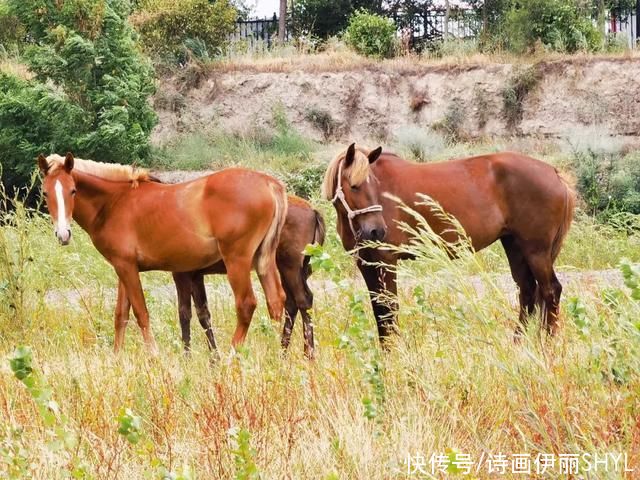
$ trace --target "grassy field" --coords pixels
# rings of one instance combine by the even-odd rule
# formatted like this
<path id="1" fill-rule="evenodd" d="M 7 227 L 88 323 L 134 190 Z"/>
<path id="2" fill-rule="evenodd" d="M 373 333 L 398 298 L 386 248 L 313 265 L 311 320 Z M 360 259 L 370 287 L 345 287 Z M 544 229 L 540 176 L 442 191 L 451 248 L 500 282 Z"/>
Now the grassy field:
<path id="1" fill-rule="evenodd" d="M 568 281 L 562 301 L 562 328 L 556 339 L 540 338 L 535 320 L 520 345 L 511 339 L 517 315 L 513 288 L 497 280 L 509 271 L 499 247 L 452 262 L 433 244 L 420 249 L 418 261 L 401 265 L 401 334 L 388 353 L 380 353 L 364 286 L 335 235 L 333 207 L 316 197 L 317 174 L 340 146 L 314 144 L 283 127 L 273 136 L 225 136 L 215 133 L 194 137 L 159 149 L 151 166 L 167 168 L 185 167 L 180 158 L 193 160 L 189 168 L 212 168 L 239 163 L 264 168 L 287 180 L 297 192 L 309 192 L 328 222 L 328 239 L 312 279 L 318 359 L 312 363 L 303 358 L 300 325 L 296 326 L 289 355 L 283 355 L 278 344 L 281 326 L 270 324 L 262 296 L 245 347 L 232 355 L 229 342 L 235 323 L 232 298 L 224 276 L 207 280 L 221 360 L 212 364 L 197 320 L 191 357 L 182 355 L 175 299 L 168 273 L 142 274 L 160 357 L 148 358 L 133 316 L 122 356 L 112 355 L 115 274 L 76 225 L 71 246 L 59 247 L 48 218 L 19 207 L 4 218 L 0 239 L 0 478 L 190 479 L 230 478 L 247 479 L 534 478 L 565 478 L 557 462 L 560 454 L 580 454 L 580 472 L 587 465 L 582 455 L 626 454 L 628 471 L 611 460 L 590 478 L 636 478 L 640 469 L 640 272 L 620 260 L 640 261 L 640 235 L 605 226 L 580 210 L 558 262 L 560 272 L 617 269 L 590 282 Z M 454 144 L 425 139 L 431 158 L 445 158 L 518 145 Z M 504 474 L 490 472 L 491 461 L 501 455 L 530 454 L 532 475 L 515 474 L 510 463 Z M 564 157 L 559 149 L 534 144 L 529 151 L 562 167 Z M 555 455 L 556 465 L 545 474 L 537 475 L 534 461 L 539 454 Z M 394 148 L 410 156 L 416 150 L 398 140 Z M 469 475 L 463 459 L 474 462 Z"/>

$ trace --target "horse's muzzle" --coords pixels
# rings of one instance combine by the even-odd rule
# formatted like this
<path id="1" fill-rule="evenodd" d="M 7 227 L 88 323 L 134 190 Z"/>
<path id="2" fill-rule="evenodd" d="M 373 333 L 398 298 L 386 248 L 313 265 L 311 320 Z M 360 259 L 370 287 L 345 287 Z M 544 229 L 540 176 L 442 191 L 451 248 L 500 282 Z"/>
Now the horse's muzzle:
<path id="1" fill-rule="evenodd" d="M 61 245 L 68 245 L 71 237 L 71 230 L 69 229 L 64 230 L 66 231 L 60 232 L 56 230 L 55 234 Z"/>
<path id="2" fill-rule="evenodd" d="M 365 228 L 361 230 L 361 239 L 371 241 L 382 241 L 386 236 L 388 230 L 384 227 L 376 227 L 374 228 L 368 228 L 370 229 Z"/>

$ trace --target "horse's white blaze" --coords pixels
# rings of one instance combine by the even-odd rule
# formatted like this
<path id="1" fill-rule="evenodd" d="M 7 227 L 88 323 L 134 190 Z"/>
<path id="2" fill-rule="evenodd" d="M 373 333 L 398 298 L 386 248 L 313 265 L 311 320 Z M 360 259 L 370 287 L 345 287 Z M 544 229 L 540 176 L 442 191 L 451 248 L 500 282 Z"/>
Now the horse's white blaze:
<path id="1" fill-rule="evenodd" d="M 70 228 L 66 213 L 66 210 L 63 193 L 63 189 L 62 185 L 58 179 L 56 182 L 54 188 L 56 196 L 57 206 L 57 214 L 56 225 L 57 223 L 56 234 L 60 240 L 68 241 Z"/>

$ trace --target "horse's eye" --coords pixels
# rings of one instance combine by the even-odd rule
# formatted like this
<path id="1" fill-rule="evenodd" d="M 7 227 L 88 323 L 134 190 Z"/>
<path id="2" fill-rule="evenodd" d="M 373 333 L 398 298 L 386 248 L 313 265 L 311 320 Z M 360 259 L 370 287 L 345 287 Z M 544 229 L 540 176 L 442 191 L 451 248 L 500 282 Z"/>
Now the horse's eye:
<path id="1" fill-rule="evenodd" d="M 351 190 L 356 191 L 358 191 L 360 187 L 357 185 L 351 185 Z"/>
<path id="2" fill-rule="evenodd" d="M 76 189 L 72 189 L 74 190 L 71 190 L 71 195 L 75 195 L 76 193 Z"/>

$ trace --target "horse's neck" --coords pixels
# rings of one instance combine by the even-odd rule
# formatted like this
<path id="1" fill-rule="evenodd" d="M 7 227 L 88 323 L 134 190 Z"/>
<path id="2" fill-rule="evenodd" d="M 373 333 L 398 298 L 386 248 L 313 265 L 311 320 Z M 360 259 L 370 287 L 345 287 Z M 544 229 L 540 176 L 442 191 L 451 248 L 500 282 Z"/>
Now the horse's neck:
<path id="1" fill-rule="evenodd" d="M 126 188 L 130 188 L 129 184 L 124 182 L 121 186 L 114 182 L 110 182 L 97 177 L 80 172 L 75 172 L 73 174 L 77 190 L 73 215 L 74 220 L 86 231 L 91 234 L 96 225 L 96 220 L 100 215 L 108 206 L 115 195 Z"/>

